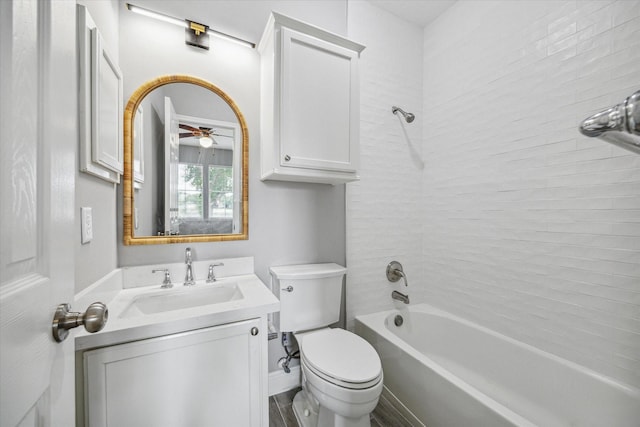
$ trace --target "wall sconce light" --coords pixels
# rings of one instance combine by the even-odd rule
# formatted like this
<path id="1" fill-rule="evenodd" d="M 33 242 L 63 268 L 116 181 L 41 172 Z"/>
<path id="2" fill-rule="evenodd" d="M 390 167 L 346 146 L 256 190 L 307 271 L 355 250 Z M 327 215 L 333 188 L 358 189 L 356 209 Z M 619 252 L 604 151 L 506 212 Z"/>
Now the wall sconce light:
<path id="1" fill-rule="evenodd" d="M 184 20 L 168 15 L 130 4 L 131 3 L 125 3 L 128 10 L 149 17 L 186 28 L 185 29 L 185 43 L 194 46 L 209 50 L 209 35 L 211 35 L 237 43 L 250 48 L 255 48 L 255 43 L 212 29 L 209 26 L 188 20 Z"/>
<path id="2" fill-rule="evenodd" d="M 186 20 L 188 25 L 185 29 L 185 43 L 192 46 L 204 49 L 209 50 L 209 34 L 207 34 L 208 26 L 198 23 L 192 21 Z"/>

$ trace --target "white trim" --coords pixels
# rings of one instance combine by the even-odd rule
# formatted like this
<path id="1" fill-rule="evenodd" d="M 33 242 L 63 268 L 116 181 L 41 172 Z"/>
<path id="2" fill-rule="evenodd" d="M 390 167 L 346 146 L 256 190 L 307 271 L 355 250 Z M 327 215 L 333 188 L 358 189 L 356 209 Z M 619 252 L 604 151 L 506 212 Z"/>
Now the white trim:
<path id="1" fill-rule="evenodd" d="M 291 367 L 289 375 L 280 369 L 278 371 L 270 372 L 269 371 L 268 380 L 269 397 L 295 388 L 301 386 L 301 370 L 299 365 Z"/>
<path id="2" fill-rule="evenodd" d="M 387 399 L 387 400 L 395 410 L 396 409 L 411 425 L 418 427 L 425 427 L 425 424 L 420 421 L 386 386 L 383 386 L 383 390 L 381 396 Z"/>

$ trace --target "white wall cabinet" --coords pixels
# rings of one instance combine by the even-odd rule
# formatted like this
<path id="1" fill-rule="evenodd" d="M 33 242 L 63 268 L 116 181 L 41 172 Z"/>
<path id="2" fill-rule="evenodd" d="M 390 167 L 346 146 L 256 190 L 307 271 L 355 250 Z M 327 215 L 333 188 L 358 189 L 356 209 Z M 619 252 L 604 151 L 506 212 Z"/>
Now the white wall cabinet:
<path id="1" fill-rule="evenodd" d="M 259 46 L 261 57 L 261 180 L 280 180 L 336 184 L 358 180 L 359 133 L 359 93 L 358 60 L 363 46 L 340 36 L 276 13 L 272 13 Z"/>
<path id="2" fill-rule="evenodd" d="M 266 362 L 267 342 L 266 319 L 259 318 L 176 334 L 90 350 L 83 353 L 84 379 L 84 417 L 86 426 L 97 427 L 151 426 L 156 427 L 194 426 L 268 426 L 268 396 Z"/>
<path id="3" fill-rule="evenodd" d="M 123 170 L 123 103 L 123 77 L 116 60 L 105 48 L 101 34 L 86 8 L 77 4 L 78 53 L 79 67 L 79 117 L 80 139 L 80 170 L 113 183 L 119 183 Z"/>

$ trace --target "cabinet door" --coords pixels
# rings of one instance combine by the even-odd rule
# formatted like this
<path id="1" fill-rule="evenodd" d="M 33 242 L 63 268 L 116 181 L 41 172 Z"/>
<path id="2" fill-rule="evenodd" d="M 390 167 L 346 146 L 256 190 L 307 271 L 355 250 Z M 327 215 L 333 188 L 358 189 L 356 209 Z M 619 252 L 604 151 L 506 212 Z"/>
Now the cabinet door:
<path id="1" fill-rule="evenodd" d="M 85 385 L 85 411 L 86 425 L 93 427 L 108 426 L 114 427 L 237 426 L 260 426 L 266 409 L 267 397 L 262 391 L 261 354 L 261 342 L 266 336 L 264 330 L 256 336 L 251 336 L 251 328 L 260 326 L 260 319 L 254 319 L 215 327 L 93 350 L 84 353 Z"/>
<path id="2" fill-rule="evenodd" d="M 356 166 L 358 125 L 357 110 L 358 105 L 357 52 L 336 45 L 309 35 L 285 27 L 281 28 L 281 104 L 280 127 L 281 131 L 280 166 L 346 172 L 355 172 Z"/>
<path id="3" fill-rule="evenodd" d="M 92 41 L 92 107 L 91 123 L 92 131 L 92 138 L 91 142 L 92 160 L 96 163 L 119 174 L 123 174 L 123 81 L 121 72 L 114 59 L 105 49 L 102 37 L 98 29 L 94 27 L 91 31 Z"/>

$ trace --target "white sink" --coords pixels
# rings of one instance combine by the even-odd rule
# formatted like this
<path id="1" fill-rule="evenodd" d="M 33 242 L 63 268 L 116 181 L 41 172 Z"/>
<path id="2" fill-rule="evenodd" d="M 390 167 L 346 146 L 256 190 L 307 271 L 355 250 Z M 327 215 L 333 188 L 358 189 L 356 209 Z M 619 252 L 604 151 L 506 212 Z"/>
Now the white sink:
<path id="1" fill-rule="evenodd" d="M 134 297 L 130 304 L 125 308 L 119 317 L 126 318 L 192 308 L 202 306 L 224 303 L 244 298 L 243 294 L 240 290 L 237 283 L 233 282 L 229 282 L 224 284 L 218 284 L 196 285 L 192 287 L 182 287 L 177 289 L 163 290 Z"/>

